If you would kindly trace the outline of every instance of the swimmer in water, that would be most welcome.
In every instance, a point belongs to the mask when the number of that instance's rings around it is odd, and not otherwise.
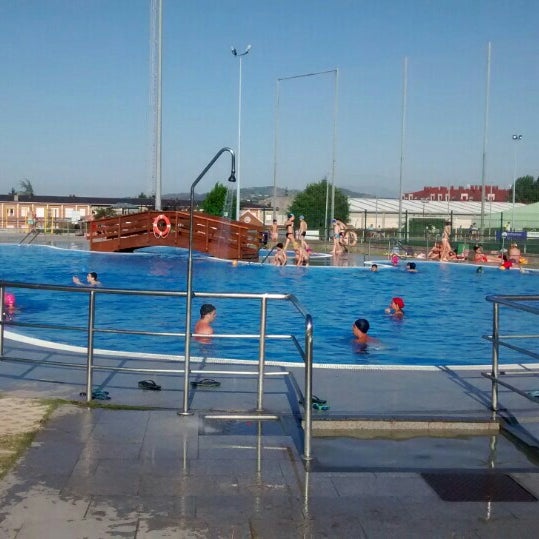
[[[87,286],[94,287],[96,287],[101,286],[101,282],[98,280],[98,276],[96,272],[91,272],[86,275]],[[73,283],[80,286],[85,286],[85,284],[80,280],[78,276],[73,276]]]
[[[200,318],[195,325],[194,330],[194,334],[204,335],[209,336],[214,333],[213,327],[211,325],[215,319],[217,314],[215,306],[211,304],[203,304],[200,309]],[[208,343],[212,341],[207,337],[200,337],[196,336],[195,339],[202,343]]]
[[[402,318],[404,315],[403,307],[404,309],[404,302],[402,298],[398,297],[394,297],[391,301],[388,308],[385,309],[386,314],[390,314],[393,317],[398,318]]]
[[[363,353],[366,351],[368,342],[372,339],[367,335],[370,328],[368,320],[360,318],[355,321],[352,327],[353,334],[355,338],[354,343],[356,346],[358,353]]]

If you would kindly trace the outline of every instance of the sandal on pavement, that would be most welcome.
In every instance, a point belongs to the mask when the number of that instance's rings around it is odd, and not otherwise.
[[[138,386],[140,389],[147,390],[153,390],[157,391],[161,390],[161,386],[155,383],[155,381],[151,380],[144,380],[138,382]]]
[[[191,382],[191,386],[195,388],[196,387],[211,388],[216,387],[220,387],[221,383],[215,380],[207,378],[205,378],[200,380]]]
[[[312,401],[313,405],[315,402],[316,404],[323,405],[327,403],[327,401],[316,396],[317,395],[312,395]],[[299,402],[299,404],[303,405],[304,403],[303,399],[302,398]]]
[[[91,396],[93,400],[110,400],[109,392],[98,388],[93,390]],[[86,397],[88,393],[84,392],[80,392],[80,396],[82,397]]]
[[[314,410],[325,411],[329,410],[329,405],[325,404],[319,404],[315,402],[313,402],[312,406]]]

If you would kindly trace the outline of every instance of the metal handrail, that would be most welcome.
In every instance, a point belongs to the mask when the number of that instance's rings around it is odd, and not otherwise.
[[[522,339],[535,339],[539,338],[539,334],[500,335],[500,306],[519,311],[527,312],[532,314],[539,315],[539,308],[522,302],[535,302],[539,301],[539,295],[489,295],[485,299],[493,304],[493,310],[492,335],[483,335],[483,338],[492,342],[492,369],[490,373],[481,373],[486,377],[490,379],[492,383],[491,390],[491,408],[493,412],[497,412],[499,408],[498,386],[501,385],[522,396],[533,402],[538,403],[537,399],[533,398],[525,392],[505,381],[499,380],[499,352],[500,346],[516,351],[524,355],[535,359],[539,359],[539,354],[536,352],[523,347],[512,344],[507,340]]]
[[[276,374],[290,375],[301,402],[312,403],[312,374],[313,352],[312,342],[313,326],[312,317],[297,298],[291,294],[263,293],[227,293],[193,292],[191,297],[242,300],[260,300],[260,330],[258,334],[214,334],[211,338],[220,339],[259,339],[259,348],[256,372],[250,371],[236,371],[232,374],[258,375],[256,414],[251,415],[253,419],[260,419],[263,411],[264,377],[269,375]],[[84,294],[88,295],[88,321],[86,326],[8,321],[3,311],[0,321],[0,359],[32,363],[43,363],[43,360],[5,357],[4,349],[6,325],[31,328],[78,331],[87,332],[86,364],[83,368],[80,363],[47,361],[51,364],[86,369],[86,400],[91,401],[94,370],[108,370],[112,371],[185,374],[184,387],[189,387],[189,374],[196,372],[189,368],[183,369],[149,369],[94,365],[94,336],[99,333],[107,333],[184,338],[189,330],[186,324],[185,332],[167,332],[123,329],[110,327],[101,328],[96,326],[99,315],[95,300],[97,295],[119,295],[155,297],[185,298],[188,294],[182,291],[144,290],[74,286],[14,282],[0,280],[0,305],[4,305],[6,289],[25,289]],[[291,340],[304,364],[305,372],[304,395],[290,372],[265,372],[266,341],[271,340]],[[303,345],[293,334],[267,334],[266,329],[267,308],[269,301],[287,301],[305,320]],[[312,407],[304,404],[305,413],[304,424],[304,460],[311,460]],[[211,371],[217,373],[230,374],[230,371]],[[184,407],[181,414],[188,412],[184,400]],[[190,332],[190,337],[198,334]]]

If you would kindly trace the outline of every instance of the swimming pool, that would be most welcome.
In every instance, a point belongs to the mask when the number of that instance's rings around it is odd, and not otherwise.
[[[194,292],[221,292],[294,293],[314,317],[314,363],[377,365],[466,365],[489,364],[492,347],[480,336],[491,332],[492,306],[484,297],[490,294],[537,294],[539,274],[485,268],[484,273],[476,273],[476,266],[465,264],[418,263],[418,273],[405,273],[403,263],[397,268],[383,268],[377,273],[371,273],[367,267],[306,267],[241,264],[235,265],[196,254],[194,259],[193,288]],[[155,249],[131,254],[101,253],[39,246],[0,245],[0,278],[7,281],[69,285],[74,274],[84,278],[89,271],[96,271],[105,287],[117,288],[185,291],[186,283],[187,251],[174,249]],[[101,295],[97,301],[106,314],[100,316],[99,323],[105,327],[108,322],[116,327],[182,332],[185,328],[185,299],[149,298]],[[17,321],[55,320],[68,324],[86,325],[88,307],[86,294],[62,294],[40,291],[17,291]],[[216,300],[218,315],[214,326],[217,333],[258,333],[259,301]],[[147,337],[96,334],[96,348],[123,351],[183,355],[184,338],[154,339]],[[268,333],[293,333],[301,340],[303,329],[302,318],[281,303],[268,306]],[[258,341],[239,342],[232,339],[214,339],[210,353],[212,357],[239,359],[257,359]],[[369,334],[381,341],[363,354],[357,354],[352,344],[351,325],[359,317],[369,319],[371,327]],[[78,333],[16,328],[15,332],[72,345],[85,346],[85,335]],[[297,361],[298,357],[292,343],[269,341],[266,350],[268,360]],[[534,319],[519,315],[502,319],[504,328],[533,332]],[[404,320],[394,320],[383,312],[393,296],[402,296],[406,304]],[[512,351],[502,351],[502,363],[525,362]],[[198,310],[203,301],[196,297],[193,302],[193,322],[198,316]]]

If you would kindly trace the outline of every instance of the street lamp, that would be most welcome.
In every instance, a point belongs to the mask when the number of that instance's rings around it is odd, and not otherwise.
[[[514,232],[515,228],[514,216],[515,206],[515,188],[517,177],[517,144],[514,144],[514,164],[513,175],[512,198],[512,211],[511,228]],[[516,143],[523,139],[521,134],[513,134],[511,139]]]
[[[250,43],[243,53],[239,53],[235,47],[231,47],[231,51],[234,56],[239,58],[239,81],[238,104],[238,133],[237,156],[237,172],[236,176],[237,188],[236,213],[236,220],[240,220],[240,168],[241,146],[241,126],[242,104],[242,60],[243,56],[247,55],[252,47]]]
[[[187,275],[186,308],[185,353],[185,365],[184,388],[183,412],[178,412],[179,415],[188,415],[189,380],[190,364],[191,321],[192,299],[192,273],[193,263],[192,259],[193,241],[194,215],[194,190],[199,181],[203,178],[213,165],[224,152],[230,153],[231,157],[231,172],[228,181],[234,183],[236,179],[235,155],[232,149],[225,147],[221,148],[196,179],[191,186],[190,193],[189,228],[188,256]]]

